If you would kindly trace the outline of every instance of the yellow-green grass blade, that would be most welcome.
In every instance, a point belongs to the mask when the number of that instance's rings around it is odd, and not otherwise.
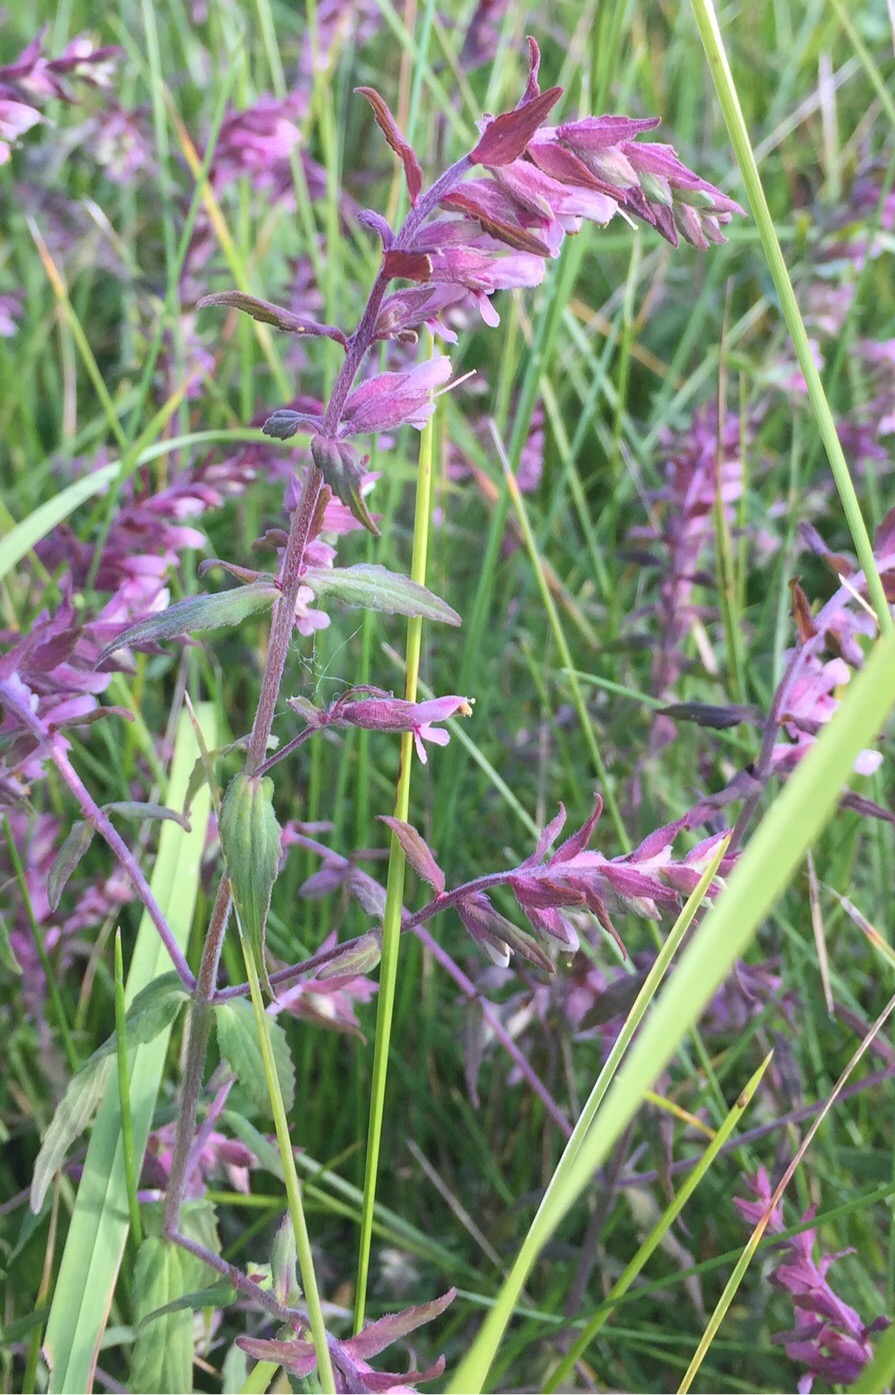
[[[765,816],[721,896],[704,920],[681,959],[678,969],[647,1017],[627,1059],[612,1084],[582,1144],[562,1188],[555,1191],[527,1237],[489,1315],[449,1388],[453,1391],[480,1392],[528,1274],[548,1239],[592,1178],[708,1002],[795,875],[807,850],[812,846],[833,813],[860,750],[877,735],[895,701],[895,635],[891,632],[879,643],[850,687],[839,710]]]
[[[49,1392],[89,1392],[98,1349],[106,1323],[129,1227],[126,1186],[120,1131],[118,1083],[113,1076],[93,1128],[47,1326],[44,1349],[51,1364]],[[172,822],[163,823],[151,887],[179,944],[185,948],[191,925],[210,803],[206,787],[196,797],[191,808],[191,833]],[[130,1055],[130,1094],[136,1160],[142,1159],[160,1085],[170,1033],[166,1031],[150,1043],[137,1047]],[[170,968],[170,961],[147,915],[143,914],[127,979],[126,998],[128,1005],[140,990]],[[165,801],[172,808],[182,808],[188,780],[197,755],[196,741],[186,712],[178,724],[173,760]],[[195,708],[207,746],[217,745],[214,705],[205,702]]]
[[[808,334],[796,298],[765,194],[736,87],[728,61],[716,12],[711,0],[691,0],[691,5],[747,192],[755,222],[791,340],[806,385],[807,393],[818,431],[823,441],[850,534],[863,572],[881,631],[892,629],[892,621],[873,551],[873,547],[818,369],[815,363]]]

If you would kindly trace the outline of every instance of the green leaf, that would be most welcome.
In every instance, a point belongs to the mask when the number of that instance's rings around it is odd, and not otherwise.
[[[234,1302],[238,1293],[225,1279],[204,1288],[188,1293],[167,1303],[163,1306],[149,1313],[140,1323],[137,1335],[140,1336],[146,1327],[167,1314],[186,1310],[190,1312],[202,1311],[209,1308],[225,1308]]]
[[[191,831],[188,816],[163,805],[137,801],[114,801],[103,806],[103,811],[108,814],[112,813],[142,821],[150,820],[173,821],[186,831]]]
[[[58,853],[49,872],[47,886],[48,901],[52,912],[57,909],[62,892],[73,872],[90,847],[95,831],[95,826],[92,820],[76,820]]]
[[[90,1123],[104,1096],[107,1080],[112,1068],[112,1061],[109,1053],[100,1058],[96,1052],[70,1081],[63,1097],[56,1109],[45,1135],[35,1164],[30,1195],[30,1205],[33,1212],[39,1212],[53,1177],[61,1165],[72,1142]]]
[[[0,967],[10,973],[21,975],[22,971],[11,945],[9,927],[5,913],[0,910]]]
[[[99,1047],[71,1080],[46,1132],[35,1166],[32,1183],[30,1205],[35,1214],[40,1210],[48,1187],[73,1141],[90,1122],[103,1096],[113,1056],[117,1049],[117,1039],[114,1033]],[[172,971],[153,981],[135,997],[126,1016],[128,1047],[133,1048],[151,1042],[173,1023],[189,996],[178,975]]]
[[[130,627],[104,648],[97,661],[98,665],[119,649],[150,641],[155,642],[206,630],[237,624],[249,616],[270,607],[278,594],[277,587],[265,581],[217,593],[191,596]]]
[[[205,308],[215,306],[226,306],[246,313],[259,322],[271,325],[281,330],[300,334],[305,332],[305,325],[301,317],[275,304],[238,290],[232,290],[204,296],[198,303],[198,308]]]
[[[256,1108],[269,1117],[271,1106],[255,1019],[250,1005],[243,999],[234,999],[214,1007],[219,1050],[237,1076]],[[285,1032],[280,1024],[265,1015],[265,1020],[286,1111],[290,1111],[294,1102],[295,1074]]]
[[[386,613],[417,617],[459,626],[462,619],[448,604],[419,583],[404,575],[392,572],[378,564],[360,563],[344,569],[307,568],[302,578],[318,599],[327,596],[334,597],[348,605]]]
[[[280,828],[273,809],[273,781],[269,778],[250,777],[240,773],[230,783],[221,808],[219,831],[233,898],[242,932],[253,955],[260,976],[270,992],[265,961],[264,931],[273,887],[278,871],[280,855]]]
[[[134,1322],[138,1330],[132,1355],[130,1388],[136,1391],[153,1391],[162,1394],[192,1391],[193,1341],[193,1323],[191,1310],[175,1305],[184,1297],[197,1265],[195,1258],[169,1241],[156,1236],[145,1240],[138,1253],[134,1273]],[[158,1321],[147,1326],[149,1318],[160,1310]]]

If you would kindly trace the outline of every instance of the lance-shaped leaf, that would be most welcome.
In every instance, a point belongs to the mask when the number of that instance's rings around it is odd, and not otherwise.
[[[273,583],[264,582],[213,594],[201,594],[189,597],[126,629],[104,648],[97,661],[98,666],[118,649],[149,642],[156,642],[201,631],[237,624],[249,616],[270,607],[279,592]]]
[[[375,89],[363,86],[355,89],[356,94],[365,96],[372,106],[376,122],[382,131],[388,144],[403,162],[406,183],[411,204],[415,204],[421,190],[423,181],[423,174],[414,150],[405,139],[385,101]]]
[[[392,572],[378,564],[361,563],[344,569],[307,568],[301,578],[318,599],[329,595],[349,605],[382,612],[412,616],[459,626],[462,619],[446,602],[409,577]]]
[[[231,781],[224,799],[219,820],[219,832],[233,898],[247,946],[254,957],[257,970],[269,993],[270,989],[265,960],[265,928],[272,890],[279,868],[281,830],[273,808],[273,782],[269,777],[259,778],[240,773]]]
[[[718,730],[725,730],[741,723],[758,724],[759,714],[755,707],[732,704],[728,705],[716,705],[693,701],[671,704],[658,709],[659,714],[670,717],[675,720],[692,722],[698,725]]]
[[[531,963],[551,974],[556,971],[550,958],[533,937],[515,925],[495,910],[487,896],[481,892],[475,892],[456,903],[456,909],[467,930],[495,962],[505,967],[509,960],[510,952],[514,950]]]
[[[198,303],[198,308],[221,305],[237,309],[248,314],[257,321],[271,325],[281,330],[302,335],[312,335],[329,337],[343,346],[347,343],[344,333],[339,329],[293,313],[275,304],[237,290],[232,290],[205,296]]]
[[[522,155],[532,137],[545,120],[551,109],[563,94],[562,87],[553,87],[517,107],[490,120],[485,127],[479,141],[470,154],[470,160],[493,168],[509,164]]]
[[[71,1080],[47,1130],[35,1166],[31,1191],[31,1209],[36,1213],[40,1211],[49,1183],[62,1162],[71,1143],[89,1123],[104,1094],[106,1080],[117,1048],[117,1037],[113,1034],[93,1054]],[[188,998],[188,994],[177,973],[172,971],[154,980],[134,998],[125,1020],[129,1048],[150,1042],[173,1023]]]
[[[215,1021],[219,1047],[222,1055],[226,1059],[257,1109],[270,1116],[271,1104],[267,1087],[263,1059],[252,1007],[243,999],[235,999],[215,1006]],[[286,1035],[282,1027],[269,1017],[264,1016],[286,1111],[291,1110],[294,1101],[295,1075]]]
[[[430,848],[416,829],[410,824],[392,816],[382,815],[378,818],[390,828],[398,840],[408,862],[418,875],[432,886],[438,896],[445,890],[445,877]]]
[[[47,887],[48,901],[52,912],[57,909],[62,892],[72,874],[90,847],[95,829],[93,819],[75,821],[58,854],[49,872]]]

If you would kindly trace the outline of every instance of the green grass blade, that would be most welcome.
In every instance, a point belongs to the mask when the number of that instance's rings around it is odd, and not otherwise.
[[[82,1392],[91,1390],[95,1362],[113,1294],[129,1226],[127,1196],[120,1126],[117,1080],[113,1077],[94,1125],[55,1290],[45,1340],[45,1350],[51,1365],[49,1392]],[[200,861],[210,805],[206,787],[197,795],[192,808],[192,832],[188,833],[174,822],[163,823],[158,851],[151,887],[181,947],[187,944],[198,885]],[[142,1159],[164,1067],[169,1030],[151,1042],[135,1049],[130,1056],[130,1094],[136,1159]],[[170,968],[170,962],[147,915],[141,921],[127,982],[126,999],[129,1004],[138,991]],[[181,807],[196,754],[196,742],[186,713],[179,722],[166,800],[171,807]],[[196,709],[208,746],[217,745],[213,704],[202,704]]]
[[[477,1337],[450,1386],[451,1391],[480,1391],[516,1302],[537,1255],[587,1185],[635,1113],[641,1101],[699,1017],[701,1011],[794,876],[801,861],[833,813],[860,750],[879,732],[895,700],[895,634],[890,633],[877,647],[849,688],[842,704],[762,822],[720,898],[695,935],[670,982],[642,1027],[641,1033],[612,1086],[571,1167],[564,1188],[553,1192],[550,1205],[539,1213],[539,1232],[529,1236]]]
[[[612,1303],[626,1293],[673,1223],[743,1116],[771,1061],[774,1052],[770,1052],[750,1079],[712,1139],[699,1162],[677,1192],[672,1203],[668,1206],[610,1291],[605,1304],[599,1309],[561,1363],[546,1388],[551,1392],[560,1389],[571,1373],[574,1365],[580,1359],[613,1312]]]
[[[370,1261],[380,1149],[382,1137],[390,1043],[395,1005],[406,860],[396,835],[391,834],[377,1016],[364,1183],[364,1195],[358,1261],[358,1272],[354,1319],[356,1333],[363,1326]],[[431,507],[434,448],[434,417],[422,432],[420,448],[411,574],[414,581],[425,585]],[[406,701],[417,701],[422,638],[422,619],[413,616],[408,622],[404,694]],[[413,735],[408,731],[402,734],[399,771],[393,815],[406,822],[410,811],[410,790],[413,761]]]
[[[892,629],[892,621],[874,556],[872,544],[861,510],[797,301],[793,289],[759,173],[717,20],[711,0],[690,0],[768,264],[780,302],[781,308],[807,388],[811,408],[826,450],[852,540],[867,581],[871,599],[882,633]]]

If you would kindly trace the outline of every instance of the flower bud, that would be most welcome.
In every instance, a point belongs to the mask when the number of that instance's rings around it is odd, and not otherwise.
[[[369,457],[363,456],[349,443],[318,434],[311,439],[310,447],[315,466],[319,469],[327,484],[333,492],[367,530],[377,536],[379,532],[368,511],[361,494],[361,487]]]

